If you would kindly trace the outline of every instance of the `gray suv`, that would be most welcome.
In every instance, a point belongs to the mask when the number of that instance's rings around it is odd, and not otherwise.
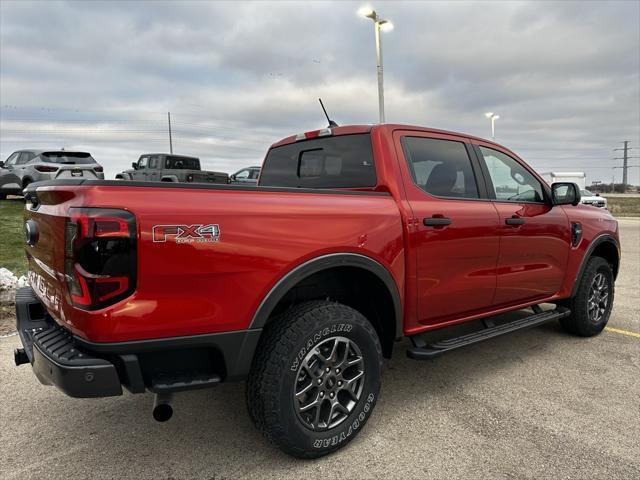
[[[4,198],[10,194],[19,195],[28,184],[39,181],[74,178],[97,179],[104,179],[103,167],[97,163],[89,153],[60,150],[51,151],[31,150],[22,150],[12,153],[5,162],[0,162],[0,198]]]

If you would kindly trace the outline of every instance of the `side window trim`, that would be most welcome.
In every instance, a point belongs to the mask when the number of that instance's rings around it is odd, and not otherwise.
[[[486,200],[490,198],[489,195],[490,190],[488,188],[486,182],[485,174],[481,166],[481,162],[472,144],[465,140],[464,144],[467,151],[468,156],[471,161],[472,170],[474,174],[476,184],[479,196],[479,200]]]
[[[539,182],[545,199],[541,202],[520,199],[514,200],[498,199],[495,194],[495,188],[481,150],[480,145],[474,143],[473,147],[479,160],[480,165],[484,175],[487,189],[488,198],[497,203],[524,203],[542,205],[550,203],[549,193],[545,187],[545,184],[539,180],[529,167],[519,160],[509,154],[491,146],[486,146],[485,148],[491,149],[503,154],[511,159],[530,174],[531,174],[534,179]]]
[[[410,174],[410,178],[412,185],[425,194],[434,198],[446,200],[475,201],[485,201],[489,200],[488,191],[484,183],[484,174],[480,167],[472,146],[465,138],[442,138],[438,136],[431,136],[418,131],[413,132],[403,132],[400,137],[403,156]],[[405,143],[405,138],[419,138],[441,140],[462,143],[469,159],[476,187],[478,194],[478,198],[464,197],[451,197],[435,195],[426,191],[417,184],[415,170]]]

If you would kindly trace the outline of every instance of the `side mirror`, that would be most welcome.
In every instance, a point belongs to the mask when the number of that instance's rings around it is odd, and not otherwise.
[[[4,161],[0,161],[0,168],[4,168],[5,164],[4,165]]]
[[[579,204],[581,199],[580,189],[577,184],[569,182],[557,182],[552,185],[552,201],[553,205],[571,205],[575,206]]]
[[[132,168],[135,170],[137,170],[138,166],[137,162],[133,162],[132,164]]]

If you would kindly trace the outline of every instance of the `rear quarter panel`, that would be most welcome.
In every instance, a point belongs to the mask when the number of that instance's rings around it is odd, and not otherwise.
[[[400,293],[404,292],[404,253],[400,216],[395,201],[388,195],[321,194],[296,192],[247,191],[129,187],[104,186],[76,187],[74,198],[61,205],[41,207],[40,215],[49,212],[57,214],[53,222],[59,222],[61,213],[72,205],[126,209],[135,214],[138,232],[138,285],[134,295],[106,309],[90,312],[75,309],[63,301],[57,312],[58,320],[77,334],[93,341],[108,342],[200,334],[244,329],[248,327],[261,301],[283,275],[309,259],[329,253],[350,252],[368,256],[382,264],[393,275]],[[220,239],[212,243],[176,243],[173,239],[154,243],[152,235],[154,225],[219,225]],[[58,269],[62,268],[61,262],[43,250],[40,255]],[[61,242],[60,233],[60,224],[51,226],[51,241]],[[42,266],[34,265],[36,271],[42,274]]]

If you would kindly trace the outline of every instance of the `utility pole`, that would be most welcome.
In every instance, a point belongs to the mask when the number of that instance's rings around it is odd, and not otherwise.
[[[171,121],[170,112],[168,112],[168,125],[169,137],[170,149],[170,153],[173,154],[172,142],[172,138]]]
[[[623,166],[622,164],[623,174],[623,180],[622,178],[623,188],[625,191],[628,181],[628,160],[632,158],[640,158],[638,157],[630,157],[628,153],[630,149],[638,148],[636,147],[629,147],[629,141],[623,141],[624,147],[620,148],[614,149],[614,151],[623,151],[623,157],[617,157],[613,160],[623,160]]]

